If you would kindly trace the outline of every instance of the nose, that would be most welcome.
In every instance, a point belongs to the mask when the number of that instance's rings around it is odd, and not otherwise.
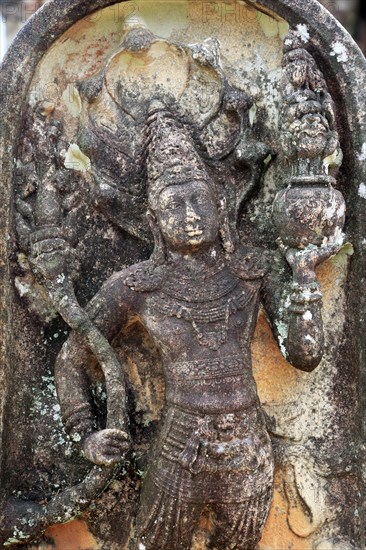
[[[188,202],[186,205],[186,222],[189,223],[193,223],[201,220],[201,218],[197,212],[195,210],[191,203]]]

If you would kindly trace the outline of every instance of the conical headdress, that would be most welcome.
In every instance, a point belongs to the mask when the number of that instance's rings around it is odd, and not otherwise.
[[[149,119],[149,141],[147,159],[148,195],[150,205],[154,210],[157,205],[158,197],[162,190],[169,186],[195,181],[204,181],[213,187],[213,184],[203,161],[198,153],[188,132],[178,120],[168,111],[158,108],[151,112]]]

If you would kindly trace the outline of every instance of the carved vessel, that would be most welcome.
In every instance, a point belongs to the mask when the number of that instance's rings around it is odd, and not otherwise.
[[[333,188],[330,184],[334,179],[330,177],[304,178],[293,178],[291,185],[277,194],[273,207],[273,216],[277,231],[283,243],[287,246],[293,248],[304,248],[311,244],[318,246],[340,234],[344,226],[345,220],[345,202],[341,193]]]
[[[305,49],[303,39],[298,31],[290,31],[284,42],[284,55],[282,63],[284,70],[282,84],[282,108],[280,121],[284,166],[288,173],[289,186],[277,194],[273,206],[273,218],[279,236],[284,246],[296,249],[303,249],[311,245],[320,247],[341,238],[342,231],[345,221],[345,204],[342,194],[332,187],[337,182],[329,172],[330,168],[334,174],[342,159],[337,129],[334,104],[325,80],[313,56]]]

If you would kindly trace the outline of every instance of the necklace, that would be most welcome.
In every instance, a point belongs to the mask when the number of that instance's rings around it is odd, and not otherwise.
[[[161,314],[168,317],[175,317],[179,319],[184,319],[191,323],[193,329],[199,344],[215,351],[227,341],[229,326],[230,315],[240,310],[244,309],[245,305],[251,300],[255,293],[254,289],[247,288],[243,289],[239,283],[237,278],[234,285],[224,295],[216,296],[215,299],[203,300],[201,295],[201,302],[195,301],[190,302],[186,299],[182,299],[176,296],[172,296],[165,289],[150,297],[149,302],[149,306],[156,310]],[[209,331],[204,327],[211,323],[221,323],[213,331]]]
[[[230,307],[232,299],[230,298],[227,302],[225,310],[224,322],[218,330],[214,331],[208,331],[204,332],[200,330],[195,319],[192,314],[192,310],[184,305],[182,308],[186,315],[186,319],[190,321],[195,332],[196,336],[198,340],[201,345],[207,347],[212,350],[217,350],[223,344],[227,341],[227,337],[229,325],[230,311]]]
[[[175,300],[179,300],[184,302],[201,304],[211,301],[215,301],[227,295],[235,289],[238,284],[238,278],[228,271],[225,265],[221,265],[219,268],[215,267],[215,269],[207,270],[203,273],[191,274],[188,275],[180,271],[179,276],[169,277],[164,281],[164,285],[162,289],[163,293]]]

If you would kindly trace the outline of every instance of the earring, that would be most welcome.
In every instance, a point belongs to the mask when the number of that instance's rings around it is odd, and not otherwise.
[[[231,233],[230,228],[227,210],[226,199],[223,195],[219,201],[219,209],[218,207],[219,215],[219,232],[223,247],[226,253],[231,254],[234,252],[235,248]]]
[[[157,220],[154,212],[150,209],[147,210],[146,216],[151,230],[153,235],[154,241],[154,249],[151,258],[152,262],[156,265],[160,265],[165,263],[166,259],[166,255],[165,244],[160,230],[158,226]]]

